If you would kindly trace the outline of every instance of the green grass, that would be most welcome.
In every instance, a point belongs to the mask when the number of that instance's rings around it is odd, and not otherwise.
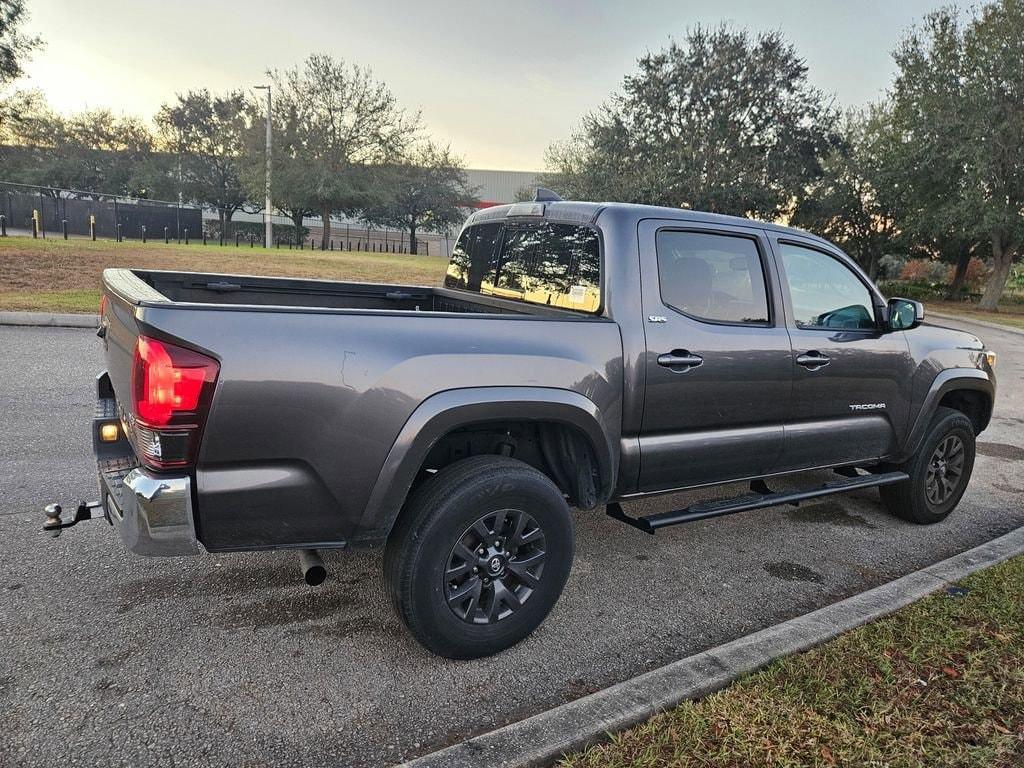
[[[881,620],[845,634],[819,648],[777,662],[698,702],[689,702],[614,737],[608,742],[562,760],[561,768],[652,768],[656,766],[902,766],[913,768],[937,766],[1018,767],[1024,765],[1024,556],[966,578],[960,585],[969,591],[961,597],[940,592]]]
[[[63,313],[94,313],[98,311],[101,294],[101,290],[97,288],[86,290],[50,291],[36,292],[0,292],[0,308],[5,310],[54,312]]]
[[[930,306],[944,314],[954,315],[968,319],[983,320],[1018,328],[1024,328],[1024,304],[1007,302],[1001,303],[998,312],[987,311],[978,309],[976,305],[966,302],[943,301],[925,302],[926,312]]]
[[[0,309],[66,312],[95,312],[99,301],[102,269],[112,267],[308,277],[353,281],[436,285],[442,281],[447,260],[439,256],[418,256],[383,253],[274,249],[194,244],[189,245],[159,242],[69,240],[11,237],[0,240]]]

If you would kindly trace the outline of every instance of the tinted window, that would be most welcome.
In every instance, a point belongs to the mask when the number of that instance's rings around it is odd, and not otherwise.
[[[502,224],[498,223],[475,225],[465,229],[462,233],[453,249],[444,286],[479,292],[485,276],[493,276],[499,238]]]
[[[780,242],[781,254],[796,325],[803,328],[875,329],[873,304],[869,290],[852,271],[838,260],[818,251]]]
[[[544,222],[523,224],[487,224],[470,227],[463,232],[453,252],[445,282],[446,287],[475,291],[482,294],[568,309],[592,312],[600,307],[600,252],[598,234],[590,227]]]
[[[657,236],[657,253],[661,295],[666,304],[695,318],[712,321],[742,323],[767,323],[769,319],[766,285],[756,242],[744,237],[673,231],[660,231]]]

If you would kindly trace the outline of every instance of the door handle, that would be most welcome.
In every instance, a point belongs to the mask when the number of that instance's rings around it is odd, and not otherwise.
[[[674,350],[669,353],[664,353],[658,356],[657,361],[659,365],[673,369],[686,370],[700,366],[703,362],[703,358],[698,355],[694,355],[685,350]]]
[[[830,364],[831,358],[819,352],[812,350],[807,353],[797,356],[796,360],[797,364],[802,366],[812,371],[818,370]]]

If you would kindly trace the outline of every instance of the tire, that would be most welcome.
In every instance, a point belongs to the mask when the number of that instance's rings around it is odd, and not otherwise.
[[[975,435],[972,423],[962,412],[946,407],[938,407],[926,436],[916,454],[899,468],[910,476],[909,481],[879,488],[882,500],[889,513],[908,521],[924,525],[937,523],[945,519],[959,503],[969,483],[975,459]]]
[[[570,571],[574,554],[574,523],[562,493],[547,476],[521,461],[501,456],[478,456],[458,461],[437,473],[412,493],[388,541],[384,561],[385,580],[395,609],[413,636],[427,649],[446,658],[467,659],[487,656],[506,649],[528,636],[545,618],[560,595]]]

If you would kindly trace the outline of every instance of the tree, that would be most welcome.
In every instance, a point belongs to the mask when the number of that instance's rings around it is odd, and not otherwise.
[[[985,6],[963,26],[955,10],[944,9],[929,15],[921,26],[912,30],[894,54],[899,71],[892,92],[894,120],[903,140],[901,167],[908,190],[907,229],[957,253],[957,273],[953,283],[962,282],[974,243],[983,240],[990,244],[993,268],[981,301],[982,308],[996,309],[1011,268],[1024,240],[1024,66],[1024,4],[1019,0],[1003,0]]]
[[[965,107],[971,131],[965,137],[970,154],[969,175],[972,183],[970,196],[977,208],[979,222],[991,236],[993,269],[980,303],[982,309],[996,310],[1014,261],[1020,254],[1024,236],[1024,0],[1002,0],[984,7],[965,33],[964,54],[966,64],[967,100]]]
[[[883,169],[891,188],[900,190],[902,205],[900,226],[908,243],[914,243],[928,254],[956,264],[949,292],[952,298],[958,297],[964,285],[968,264],[980,237],[968,200],[969,180],[963,170],[969,161],[964,128],[965,87],[961,30],[955,9],[945,8],[928,15],[920,28],[911,31],[893,54],[899,70],[889,102],[892,139]]]
[[[23,75],[23,66],[30,53],[42,45],[40,37],[27,37],[20,31],[28,16],[25,6],[24,0],[3,0],[0,4],[0,88],[4,89]],[[23,112],[36,106],[41,99],[39,92],[16,91],[12,93],[4,93],[0,90],[0,144],[8,144],[7,136],[12,121],[16,121]]]
[[[361,216],[368,222],[404,229],[409,233],[410,253],[418,254],[417,231],[422,230],[442,232],[450,229],[465,218],[465,210],[476,202],[474,191],[468,186],[466,173],[461,159],[453,155],[449,147],[442,147],[428,140],[415,146],[400,164],[384,172],[384,199],[380,204],[366,206]]]
[[[299,243],[303,237],[303,223],[305,218],[315,212],[309,186],[314,170],[314,163],[306,154],[300,136],[299,116],[292,107],[283,108],[278,104],[271,115],[272,135],[272,179],[271,197],[274,207],[291,219],[295,227],[294,242]],[[265,120],[264,114],[261,119],[254,120],[245,137],[245,149],[242,160],[242,179],[251,199],[258,199],[264,195],[266,167]]]
[[[842,246],[856,258],[872,279],[877,277],[879,260],[897,235],[898,192],[886,176],[891,136],[890,116],[884,108],[876,108],[867,113],[849,113],[843,125],[843,139],[823,160],[821,177],[809,187],[807,193],[798,204],[792,222],[816,232]]]
[[[207,89],[177,95],[175,104],[162,106],[155,119],[164,149],[177,156],[177,167],[166,169],[181,182],[178,188],[186,200],[217,209],[222,233],[235,213],[247,205],[250,199],[243,181],[239,158],[243,150],[245,136],[254,120],[255,107],[243,91],[232,91],[222,95],[211,94]]]
[[[420,126],[419,113],[408,113],[399,107],[391,91],[373,77],[370,71],[318,53],[309,57],[300,68],[269,73],[274,83],[275,111],[288,116],[290,156],[301,161],[292,168],[302,172],[293,193],[303,205],[308,204],[323,216],[322,248],[327,248],[330,238],[331,216],[335,211],[352,215],[367,204],[374,176],[365,172],[369,166],[384,166],[395,161],[415,138]]]
[[[39,99],[26,105],[17,118],[10,123],[4,133],[4,142],[12,146],[6,151],[10,162],[7,177],[28,184],[79,190],[92,193],[105,192],[145,197],[145,183],[140,170],[152,155],[153,137],[147,125],[134,117],[114,115],[110,110],[103,109],[76,113],[66,117],[55,112]]]
[[[0,86],[10,83],[22,76],[24,63],[29,54],[43,43],[39,37],[27,37],[19,30],[28,18],[24,0],[4,0],[0,5]]]
[[[807,66],[778,32],[753,35],[723,26],[713,29],[698,27],[687,33],[682,45],[673,41],[666,50],[640,58],[637,72],[625,78],[622,93],[584,119],[581,131],[566,143],[552,145],[547,156],[549,171],[574,192],[585,192],[588,197],[642,202],[772,218],[785,214],[821,172],[820,160],[838,141],[834,127],[839,117],[827,99],[807,82]]]

